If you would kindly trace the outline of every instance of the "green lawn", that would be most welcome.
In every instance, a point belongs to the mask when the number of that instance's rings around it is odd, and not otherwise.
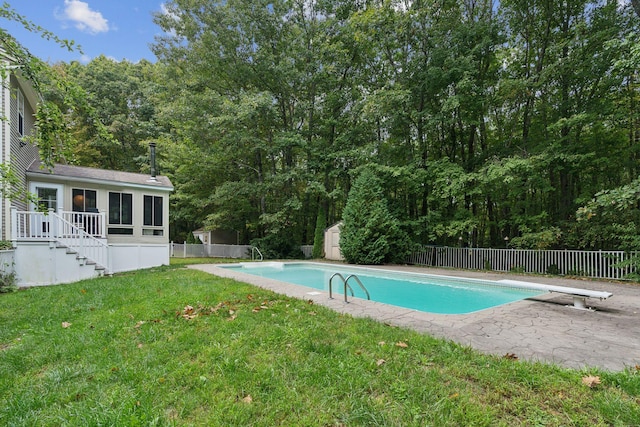
[[[452,343],[377,322],[338,314],[325,308],[241,283],[173,266],[64,285],[36,288],[0,295],[0,425],[56,426],[121,425],[285,426],[564,425],[632,425],[640,420],[640,371],[633,369],[623,372],[576,371],[543,364],[534,364],[503,357],[489,357]],[[586,375],[598,376],[601,382],[592,388],[582,383]]]

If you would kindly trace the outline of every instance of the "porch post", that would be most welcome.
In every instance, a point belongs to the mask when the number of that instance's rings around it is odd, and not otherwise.
[[[53,208],[48,208],[48,212],[45,216],[47,219],[47,228],[50,248],[53,248],[55,240],[59,235],[59,222],[54,218],[55,212]]]

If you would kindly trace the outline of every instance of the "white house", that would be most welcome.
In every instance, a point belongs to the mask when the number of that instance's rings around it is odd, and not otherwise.
[[[37,196],[39,206],[23,201],[8,198],[3,194],[0,209],[0,239],[12,241],[15,248],[14,267],[20,285],[39,285],[69,282],[102,275],[168,264],[170,251],[169,236],[169,194],[174,190],[170,180],[163,176],[155,176],[152,164],[152,175],[104,170],[57,164],[52,169],[44,168],[40,162],[37,147],[25,141],[25,137],[35,132],[34,114],[38,104],[39,97],[27,80],[21,77],[19,70],[4,67],[9,71],[3,76],[0,100],[2,107],[0,163],[11,168],[18,179],[17,190],[28,191]],[[10,63],[4,56],[1,60],[5,65]]]

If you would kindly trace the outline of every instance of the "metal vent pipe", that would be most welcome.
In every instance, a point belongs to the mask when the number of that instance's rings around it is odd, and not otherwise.
[[[151,180],[156,180],[156,144],[155,142],[151,142],[149,143],[150,151],[150,168]]]

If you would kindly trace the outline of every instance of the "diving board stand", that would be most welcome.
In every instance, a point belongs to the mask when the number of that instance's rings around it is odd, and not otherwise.
[[[567,294],[573,296],[573,307],[577,309],[586,310],[591,310],[586,304],[587,298],[597,298],[602,301],[614,295],[609,292],[589,290],[585,289],[560,286],[539,284],[528,282],[512,280],[500,280],[497,282],[516,286],[522,288],[545,291],[550,292]]]

